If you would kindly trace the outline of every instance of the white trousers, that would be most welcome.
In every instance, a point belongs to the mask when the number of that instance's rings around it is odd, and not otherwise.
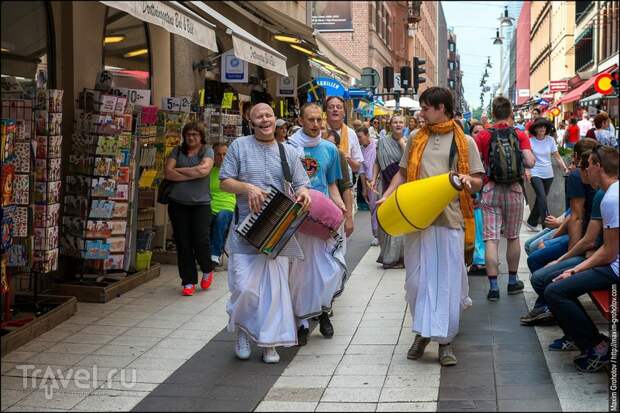
[[[289,259],[285,257],[270,259],[264,254],[231,254],[228,265],[228,283],[231,296],[227,304],[227,311],[229,315],[228,331],[233,332],[238,328],[246,332],[260,347],[283,346],[293,346],[297,344],[297,328],[293,311],[289,286]]]
[[[412,331],[442,344],[447,344],[458,334],[461,311],[471,305],[467,275],[464,259],[464,231],[445,227],[432,226],[425,230],[412,233],[406,236],[405,245],[405,256],[406,278],[405,284],[406,298],[412,317]]]

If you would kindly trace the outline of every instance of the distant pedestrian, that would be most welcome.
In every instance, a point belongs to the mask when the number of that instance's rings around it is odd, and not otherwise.
[[[587,133],[593,126],[592,122],[590,121],[589,116],[587,112],[582,113],[582,118],[578,123],[577,121],[577,125],[579,128],[580,137],[585,138]]]
[[[618,148],[618,141],[615,135],[611,132],[609,128],[610,122],[609,116],[605,113],[601,111],[594,119],[595,130],[594,133],[594,137],[600,144],[605,145],[616,148]]]
[[[524,208],[524,197],[522,184],[524,168],[534,167],[535,161],[527,135],[510,126],[512,111],[511,102],[501,95],[493,99],[493,116],[496,121],[492,128],[481,131],[477,136],[477,142],[487,173],[482,190],[482,201],[484,228],[486,270],[490,286],[487,299],[491,301],[498,301],[500,296],[497,278],[499,273],[499,242],[502,237],[507,238],[507,250],[506,257],[509,273],[508,294],[515,294],[523,292],[524,284],[518,278],[519,259],[521,250],[519,237]],[[506,151],[515,162],[507,162]]]
[[[539,231],[536,227],[540,224],[544,224],[545,219],[549,214],[547,199],[554,177],[553,167],[551,158],[554,157],[563,169],[565,176],[569,173],[568,169],[558,151],[557,146],[554,140],[550,135],[552,128],[551,122],[545,118],[541,117],[534,121],[529,130],[531,136],[530,141],[531,148],[536,160],[534,167],[530,170],[526,170],[526,176],[534,188],[536,199],[527,221],[527,228],[534,232]]]
[[[360,181],[362,186],[362,194],[368,205],[371,215],[371,226],[373,238],[370,245],[375,246],[379,245],[378,236],[378,226],[376,214],[376,207],[377,193],[371,188],[370,183],[373,178],[373,171],[376,160],[377,148],[377,144],[369,135],[368,129],[364,127],[360,127],[356,131],[364,159],[359,172]]]
[[[566,132],[566,137],[564,143],[564,147],[572,149],[575,145],[580,139],[580,130],[578,126],[577,127],[577,122],[576,118],[570,118],[569,125]]]

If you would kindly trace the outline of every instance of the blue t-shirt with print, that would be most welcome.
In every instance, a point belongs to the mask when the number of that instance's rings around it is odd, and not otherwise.
[[[605,193],[602,189],[598,189],[595,194],[592,205],[592,209],[591,213],[590,220],[602,220],[601,205]],[[597,249],[603,242],[603,236],[602,231],[597,238],[595,246]]]
[[[584,184],[579,173],[579,170],[575,170],[570,173],[566,179],[565,184],[566,208],[570,208],[570,200],[574,198],[585,198],[583,224],[582,232],[584,234],[591,216],[593,202],[595,191],[589,184]]]
[[[326,140],[322,140],[317,146],[304,148],[304,156],[302,162],[310,180],[310,184],[311,188],[321,192],[329,197],[328,189],[328,185],[335,183],[338,179],[342,179],[342,174],[340,166],[338,148],[332,143]]]

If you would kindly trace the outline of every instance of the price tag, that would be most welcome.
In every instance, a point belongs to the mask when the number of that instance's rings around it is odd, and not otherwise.
[[[222,109],[232,109],[233,93],[229,92],[225,92],[223,96],[222,103],[221,105]]]
[[[118,88],[114,88],[110,90],[112,94],[118,96],[123,96],[127,98],[129,104],[136,106],[146,106],[150,105],[151,95],[151,90],[145,89],[138,89]]]
[[[190,97],[186,96],[179,97],[162,97],[162,109],[169,111],[190,113],[191,100]]]

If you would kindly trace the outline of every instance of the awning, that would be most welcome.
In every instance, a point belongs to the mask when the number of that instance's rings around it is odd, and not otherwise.
[[[595,94],[588,96],[580,100],[580,104],[585,105],[589,103],[595,103],[595,101],[602,99],[603,95],[600,93],[595,93]]]
[[[562,97],[561,97],[557,103],[557,105],[564,104],[579,100],[584,92],[593,86],[597,75],[603,73],[610,73],[618,66],[615,65],[593,76],[589,79],[576,88],[567,93]]]
[[[190,4],[199,9],[206,14],[206,17],[214,19],[229,29],[233,42],[233,48],[235,56],[240,59],[277,73],[283,76],[288,76],[286,64],[286,57],[219,13],[201,1],[191,1]]]
[[[156,25],[163,28],[169,32],[183,37],[202,47],[203,47],[218,53],[215,31],[214,30],[215,26],[193,12],[182,6],[177,1],[162,2],[164,1],[99,1],[105,5],[120,10],[142,21]]]

